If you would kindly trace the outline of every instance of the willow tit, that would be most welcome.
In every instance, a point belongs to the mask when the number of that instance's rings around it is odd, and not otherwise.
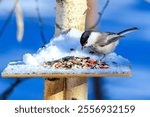
[[[106,32],[100,32],[86,31],[83,33],[80,39],[80,44],[81,42],[82,49],[85,48],[89,48],[95,52],[100,53],[98,54],[103,54],[105,57],[105,54],[109,54],[109,53],[113,52],[116,47],[118,43],[118,40],[123,37],[124,37],[124,35],[134,31],[138,30],[138,28],[134,27],[133,28],[127,29],[118,33]]]

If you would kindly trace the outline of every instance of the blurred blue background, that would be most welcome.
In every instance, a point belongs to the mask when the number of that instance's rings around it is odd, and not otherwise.
[[[104,77],[106,78],[97,79],[98,84],[95,84],[94,79],[90,78],[89,81],[89,99],[96,99],[97,92],[100,96],[99,100],[100,99],[150,99],[150,51],[150,17],[150,3],[145,0],[110,0],[110,3],[103,16],[99,29],[102,31],[109,31],[118,32],[124,29],[137,26],[141,29],[134,33],[129,34],[125,38],[121,40],[119,45],[116,50],[116,53],[130,60],[132,67],[132,77],[118,77],[110,78]],[[1,73],[10,61],[21,60],[24,53],[35,53],[39,47],[44,46],[41,38],[36,9],[36,0],[29,0],[31,1],[24,0],[20,0],[21,6],[23,10],[25,29],[23,40],[21,43],[17,42],[16,35],[17,31],[15,14],[14,13],[9,23],[3,33],[0,37],[0,71]],[[13,100],[16,99],[31,99],[35,100],[39,99],[43,99],[44,85],[44,78],[31,78],[24,81],[17,85],[11,94],[7,99]],[[55,0],[39,0],[39,7],[41,16],[43,21],[44,29],[44,34],[48,44],[50,38],[53,37],[55,25]],[[14,4],[14,0],[2,0],[0,3],[0,31],[10,12]],[[14,83],[16,79],[0,79],[0,96]],[[105,0],[101,0],[101,5],[104,5]],[[94,86],[99,84],[99,87]]]

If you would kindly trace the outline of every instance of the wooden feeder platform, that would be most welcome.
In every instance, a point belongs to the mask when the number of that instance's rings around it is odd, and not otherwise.
[[[49,100],[84,100],[88,99],[88,87],[87,78],[90,77],[98,78],[99,77],[127,77],[131,76],[131,67],[129,63],[123,60],[123,61],[117,63],[117,61],[115,61],[115,63],[110,65],[108,69],[86,69],[88,70],[82,69],[72,70],[68,70],[56,69],[46,68],[42,66],[34,66],[23,64],[24,63],[18,64],[9,64],[2,73],[1,76],[4,78],[30,78],[32,77],[37,78],[41,77],[45,78],[45,84],[44,95],[44,99]]]
[[[1,77],[2,76],[4,78],[29,78],[33,77],[34,78],[38,77],[51,78],[80,78],[95,77],[129,77],[131,76],[131,72],[127,73],[120,73],[106,74],[107,73],[99,74],[87,74],[89,73],[85,74],[61,74],[63,73],[57,74],[59,73],[55,74],[47,73],[48,74],[44,73],[31,73],[17,74],[13,74],[9,73],[11,74],[6,73],[2,73]]]
[[[1,76],[4,78],[27,78],[36,77],[53,78],[79,78],[96,77],[104,77],[109,76],[113,77],[120,76],[131,76],[131,68],[129,64],[119,64],[119,63],[116,65],[117,64],[113,65],[112,63],[108,69],[80,69],[70,70],[56,69],[46,68],[42,66],[34,66],[23,64],[18,64],[8,65],[2,73]]]

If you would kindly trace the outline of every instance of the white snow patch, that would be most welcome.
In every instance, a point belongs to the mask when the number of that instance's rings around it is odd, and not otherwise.
[[[75,29],[71,29],[67,34],[59,35],[59,36],[52,39],[51,42],[44,46],[46,47],[42,48],[41,48],[37,51],[38,52],[32,55],[30,54],[25,54],[23,58],[23,62],[28,65],[40,65],[44,63],[46,61],[50,61],[59,59],[63,57],[69,56],[84,57],[90,57],[94,59],[99,59],[99,56],[95,55],[92,55],[87,52],[90,52],[86,49],[82,51],[81,48],[80,42],[80,38],[82,34],[83,33]],[[70,50],[72,48],[76,50],[72,52]],[[31,62],[34,61],[36,62]]]
[[[80,38],[82,34],[83,33],[75,29],[71,29],[67,34],[63,34],[56,37],[51,40],[45,47],[41,48],[34,54],[30,54],[28,53],[23,56],[23,62],[10,63],[4,71],[3,73],[7,73],[11,74],[16,73],[74,73],[78,74],[85,73],[95,73],[93,74],[100,73],[129,73],[131,72],[130,65],[129,61],[120,56],[119,56],[114,53],[108,54],[105,58],[105,62],[111,66],[107,69],[78,69],[72,70],[56,69],[52,69],[43,67],[43,63],[46,61],[51,61],[59,59],[67,56],[84,57],[89,57],[96,60],[100,60],[101,56],[102,55],[94,54],[90,54],[88,49],[81,50],[80,39]],[[75,51],[70,51],[71,48],[75,49]]]
[[[85,69],[79,69],[71,70],[57,69],[51,68],[53,69],[46,68],[42,66],[38,66],[37,68],[37,66],[29,65],[8,65],[8,66],[4,71],[3,73],[6,74],[32,74],[32,73],[37,74],[48,74],[52,73],[53,74],[55,73],[62,74],[60,73],[64,74],[62,73],[69,74],[81,74],[85,73],[86,75],[86,73],[91,74],[102,74],[100,73],[105,74],[121,74],[130,73],[131,71],[128,66],[123,66],[125,65],[120,66],[119,64],[119,66],[115,66],[111,64],[110,68],[108,69],[89,69],[91,68]]]
[[[23,57],[24,62],[27,64],[34,65],[38,65],[38,63],[36,59],[30,54],[28,53],[29,54],[25,54]]]

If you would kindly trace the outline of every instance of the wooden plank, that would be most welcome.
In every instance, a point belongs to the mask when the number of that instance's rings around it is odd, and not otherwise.
[[[87,100],[88,91],[87,90],[87,79],[85,78],[63,78],[65,79],[61,78],[46,78],[45,81],[45,85],[44,89],[45,87],[44,94],[44,99],[49,100],[84,100],[82,99]]]
[[[66,84],[63,86],[65,86],[64,90],[65,88],[65,100],[87,100],[88,98],[88,85],[87,80],[88,82],[87,78],[78,78],[80,77],[73,78],[69,78],[71,77],[64,79],[66,80]]]
[[[52,78],[70,78],[68,77],[74,78],[79,77],[80,78],[95,77],[108,77],[106,76],[111,77],[109,76],[114,77],[119,76],[117,77],[121,76],[126,77],[126,76],[130,76],[133,75],[129,72],[130,73],[120,73],[122,74],[116,73],[114,73],[110,74],[112,73],[108,74],[41,74],[43,73],[35,74],[11,74],[3,73],[0,75],[4,78],[15,78],[13,77],[18,78],[24,78],[37,77]]]
[[[66,80],[62,79],[58,78],[59,79],[53,78],[47,78],[45,79],[44,92],[44,99],[47,100],[64,100],[64,95],[65,97],[64,93],[65,94],[64,90],[65,86],[64,88],[64,81]]]

